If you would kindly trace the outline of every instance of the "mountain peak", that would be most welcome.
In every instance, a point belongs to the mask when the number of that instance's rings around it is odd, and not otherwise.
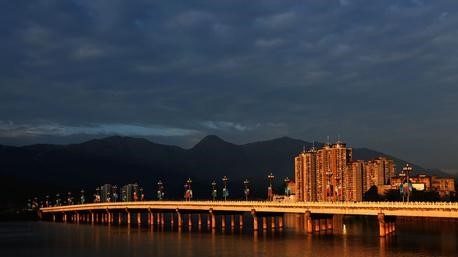
[[[233,144],[225,141],[219,137],[215,135],[209,135],[205,137],[192,148],[192,149],[217,148],[221,147],[222,146],[236,146]]]

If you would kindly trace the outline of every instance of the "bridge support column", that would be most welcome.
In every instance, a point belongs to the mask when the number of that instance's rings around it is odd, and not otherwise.
[[[137,214],[137,225],[141,225],[141,214],[139,211]]]
[[[385,215],[383,213],[379,213],[378,215],[379,229],[379,236],[381,237],[385,237],[386,235],[385,219]]]
[[[319,234],[320,230],[320,221],[321,220],[318,219],[314,220],[315,232],[318,232]]]
[[[119,211],[118,216],[118,225],[121,225],[122,223],[122,215]]]
[[[278,226],[280,230],[283,229],[284,224],[283,223],[283,217],[284,219],[283,215],[282,215],[278,217]]]
[[[55,214],[52,214],[52,219],[54,223],[56,221],[56,217]]]
[[[202,214],[199,213],[198,216],[198,226],[201,227],[202,225]]]
[[[211,215],[210,212],[207,216],[207,227],[209,227],[210,229],[211,225]]]
[[[130,225],[131,223],[131,213],[127,211],[127,224]]]
[[[327,218],[323,218],[321,219],[320,220],[320,228],[321,226],[320,230],[322,231],[326,231],[327,229]]]
[[[161,213],[161,224],[162,226],[165,225],[165,214],[163,213]]]
[[[327,226],[327,230],[333,230],[333,218],[331,217],[332,218],[327,218],[326,220]]]
[[[243,215],[239,215],[239,226],[242,227],[243,227]]]
[[[256,213],[253,209],[251,212],[253,219],[253,231],[258,231],[258,220],[256,214]]]
[[[156,224],[159,225],[160,225],[160,213],[156,213]]]
[[[304,221],[307,233],[313,233],[313,221],[311,216],[311,212],[310,211],[306,211],[304,215]]]
[[[170,224],[173,228],[174,222],[174,214],[172,213],[170,213]]]
[[[76,222],[79,223],[80,221],[80,214],[78,213],[76,213]]]
[[[230,216],[231,228],[233,229],[235,226],[235,219],[234,215],[232,215]]]
[[[177,211],[177,221],[178,227],[181,227],[182,226],[182,222],[183,222],[181,213],[177,210],[176,213]]]
[[[215,215],[212,210],[210,210],[209,217],[211,221],[210,220],[211,224],[211,228],[212,230],[216,229],[216,219]]]
[[[264,216],[262,218],[262,228],[263,230],[267,230],[267,218],[268,217]]]
[[[271,229],[274,230],[275,230],[276,226],[276,218],[277,217],[273,216],[271,218]]]
[[[225,229],[226,225],[226,219],[225,215],[221,215],[221,228],[224,229]]]
[[[95,221],[95,217],[94,216],[96,215],[92,212],[90,213],[91,217],[91,222],[93,225]]]
[[[190,212],[188,215],[188,227],[192,227],[192,215]]]

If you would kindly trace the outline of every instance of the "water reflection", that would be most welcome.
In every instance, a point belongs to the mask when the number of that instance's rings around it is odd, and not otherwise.
[[[219,256],[223,257],[242,256],[282,256],[286,257],[309,256],[345,256],[351,257],[382,256],[396,257],[413,256],[455,256],[458,251],[458,226],[456,221],[442,221],[421,219],[417,220],[398,219],[396,235],[383,238],[378,237],[377,219],[362,217],[339,217],[332,220],[333,229],[318,233],[307,234],[303,215],[287,215],[284,219],[285,228],[281,232],[270,229],[253,232],[251,223],[247,219],[243,227],[239,227],[213,230],[205,226],[180,227],[176,226],[145,226],[73,224],[37,222],[33,223],[0,223],[0,256],[83,256],[87,255],[108,256],[185,256],[194,257]]]

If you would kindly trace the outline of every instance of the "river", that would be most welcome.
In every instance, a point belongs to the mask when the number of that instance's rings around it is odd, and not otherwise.
[[[458,222],[453,220],[436,221],[424,219],[416,220],[397,220],[397,235],[379,239],[375,218],[344,218],[345,229],[334,233],[306,234],[293,216],[285,218],[286,226],[282,231],[253,232],[246,228],[213,232],[204,227],[200,230],[194,226],[190,231],[186,228],[179,231],[176,227],[172,230],[168,227],[141,227],[133,226],[77,224],[70,224],[46,222],[0,222],[0,257],[17,256],[31,256],[35,257],[54,256],[64,257],[69,256],[97,256],[101,257],[132,256],[152,256],[157,257],[168,256],[205,257],[209,256],[230,257],[236,256],[297,257],[301,256],[320,257],[358,257],[381,256],[400,257],[439,256],[458,257]]]

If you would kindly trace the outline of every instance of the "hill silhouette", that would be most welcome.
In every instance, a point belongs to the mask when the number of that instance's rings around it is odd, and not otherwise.
[[[284,177],[294,178],[294,157],[304,148],[308,149],[313,145],[309,142],[286,137],[240,145],[230,143],[212,134],[204,138],[192,148],[186,149],[180,147],[154,143],[142,138],[116,136],[91,140],[80,144],[58,145],[41,144],[18,147],[0,145],[0,161],[1,165],[0,176],[0,206],[16,206],[27,198],[36,195],[54,194],[54,192],[72,190],[78,193],[83,187],[90,195],[98,185],[107,183],[120,185],[137,182],[145,188],[146,197],[152,198],[158,179],[164,181],[168,198],[182,198],[183,184],[187,178],[192,178],[196,198],[205,199],[209,198],[210,184],[213,179],[220,185],[222,176],[229,176],[229,186],[231,197],[242,198],[243,179],[251,180],[254,197],[264,197],[268,172],[273,172],[276,177],[275,184],[279,191]],[[397,158],[366,148],[354,148],[353,159],[369,160],[381,156],[385,156],[394,160],[399,170],[406,162]],[[413,165],[415,171],[427,171],[423,168]],[[436,170],[435,175],[447,175]]]

